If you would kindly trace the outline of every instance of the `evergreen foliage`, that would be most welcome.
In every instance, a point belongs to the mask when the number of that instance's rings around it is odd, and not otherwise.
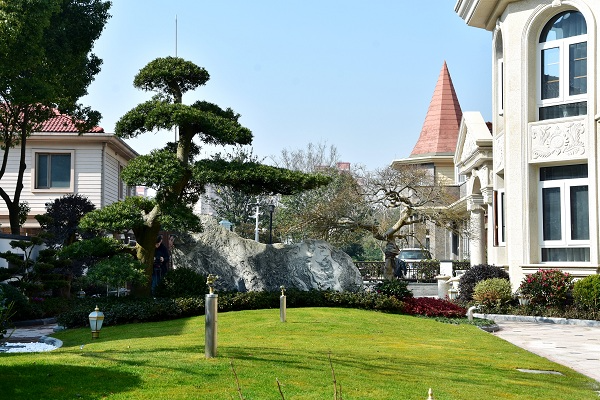
[[[458,300],[465,303],[471,301],[473,298],[473,292],[477,283],[485,279],[498,278],[509,280],[509,274],[503,269],[493,265],[481,264],[472,267],[465,272],[460,278],[459,283],[459,296]]]

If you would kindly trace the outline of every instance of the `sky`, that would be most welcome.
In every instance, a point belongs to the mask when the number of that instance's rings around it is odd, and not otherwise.
[[[240,122],[253,132],[253,153],[267,162],[285,150],[305,149],[308,143],[334,145],[343,161],[373,169],[386,167],[395,159],[408,157],[418,138],[441,68],[446,61],[463,111],[480,111],[486,121],[491,119],[491,32],[469,27],[454,11],[454,0],[113,0],[110,19],[92,51],[103,60],[102,69],[81,101],[104,115],[100,124],[107,132],[113,132],[118,119],[137,105],[150,99],[153,94],[133,88],[133,78],[140,69],[155,58],[176,55],[205,68],[211,77],[206,85],[184,95],[183,102],[189,104],[197,100],[211,101],[223,108],[230,107],[241,115]],[[126,142],[140,154],[144,154],[173,140],[174,132],[145,133]],[[205,155],[215,150],[207,149]]]

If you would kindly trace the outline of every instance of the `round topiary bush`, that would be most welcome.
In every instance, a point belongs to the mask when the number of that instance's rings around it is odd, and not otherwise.
[[[206,277],[199,274],[195,271],[189,268],[178,268],[168,272],[164,277],[156,288],[155,293],[156,297],[161,297],[174,298],[194,296],[202,296],[208,292],[208,288],[206,284]]]
[[[594,310],[600,310],[600,275],[590,275],[574,283],[573,294],[575,303]]]
[[[473,299],[488,308],[497,309],[510,302],[512,298],[512,291],[510,281],[503,278],[493,278],[489,279],[485,279],[477,283],[473,292]]]
[[[462,275],[459,281],[459,295],[458,300],[465,303],[471,301],[473,298],[473,292],[477,283],[486,279],[499,278],[509,280],[509,274],[503,269],[493,265],[481,264],[472,267]]]

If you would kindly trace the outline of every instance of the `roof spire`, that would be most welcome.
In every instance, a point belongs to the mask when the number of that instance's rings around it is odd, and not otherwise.
[[[443,154],[453,154],[456,150],[459,128],[462,116],[462,112],[460,106],[448,69],[446,62],[444,61],[429,107],[419,138],[409,157],[428,155]]]

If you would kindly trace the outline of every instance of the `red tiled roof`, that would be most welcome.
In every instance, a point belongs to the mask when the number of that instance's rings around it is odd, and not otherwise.
[[[56,109],[55,112],[55,116],[54,116],[42,123],[41,128],[36,131],[43,132],[68,132],[77,133],[79,132],[70,117],[59,113]],[[88,131],[95,133],[104,133],[104,128],[97,126]]]
[[[462,116],[460,105],[445,61],[439,76],[419,138],[410,156],[429,155],[438,154],[442,153],[446,154],[455,152],[458,138],[459,128]]]

